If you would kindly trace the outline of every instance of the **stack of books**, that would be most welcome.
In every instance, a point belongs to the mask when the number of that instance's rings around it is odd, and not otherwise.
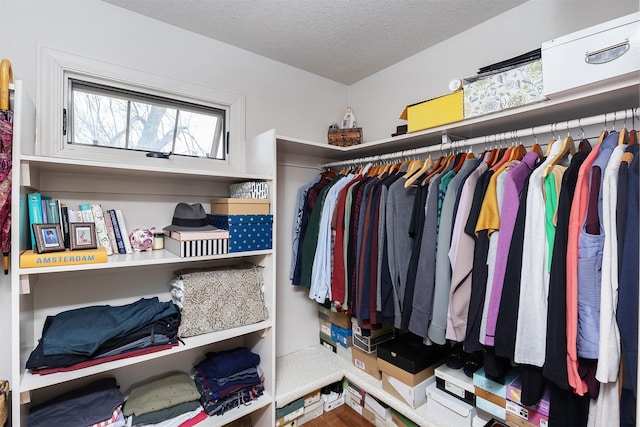
[[[51,223],[60,224],[63,235],[65,248],[70,248],[69,224],[83,222],[95,224],[96,240],[98,247],[104,247],[107,255],[118,254],[128,254],[133,252],[123,214],[120,209],[103,209],[99,203],[85,203],[78,205],[77,209],[72,207],[61,201],[36,192],[27,194],[32,247],[35,247],[35,238],[31,224]]]
[[[192,257],[227,254],[229,250],[229,231],[222,229],[215,229],[203,231],[165,231],[164,248],[176,255],[182,257]]]

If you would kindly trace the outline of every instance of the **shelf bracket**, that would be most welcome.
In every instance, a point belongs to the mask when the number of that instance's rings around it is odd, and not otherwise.
[[[38,276],[28,275],[20,275],[19,282],[19,294],[22,295],[29,294],[31,293],[31,289],[32,279],[33,281],[34,285],[37,280]]]

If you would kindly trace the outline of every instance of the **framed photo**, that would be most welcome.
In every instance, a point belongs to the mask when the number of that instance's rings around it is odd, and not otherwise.
[[[93,249],[97,248],[97,242],[95,232],[95,224],[91,222],[81,222],[79,223],[70,223],[70,250]]]
[[[64,240],[60,224],[56,223],[45,223],[43,224],[34,224],[32,225],[34,233],[36,245],[36,252],[41,253],[61,251],[65,251]]]

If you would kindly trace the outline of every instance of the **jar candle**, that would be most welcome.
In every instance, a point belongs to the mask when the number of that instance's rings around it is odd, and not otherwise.
[[[164,247],[164,234],[162,233],[154,233],[154,236],[152,249],[155,250],[163,249]]]

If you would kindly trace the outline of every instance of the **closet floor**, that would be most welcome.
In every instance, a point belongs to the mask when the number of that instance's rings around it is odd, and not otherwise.
[[[323,413],[323,415],[304,424],[305,426],[312,427],[370,427],[373,425],[347,405],[342,405],[329,412]]]

